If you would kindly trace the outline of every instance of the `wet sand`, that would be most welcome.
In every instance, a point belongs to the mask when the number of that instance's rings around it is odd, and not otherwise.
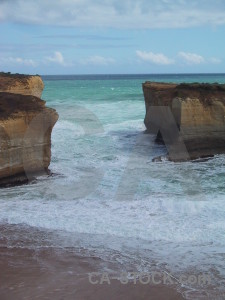
[[[27,249],[15,247],[6,247],[0,246],[0,300],[44,299],[65,300],[121,300],[177,300],[185,299],[173,288],[165,285],[145,285],[138,282],[134,285],[133,281],[123,285],[119,280],[114,279],[110,279],[110,284],[106,282],[94,285],[89,282],[88,273],[97,272],[108,269],[112,270],[113,266],[99,258],[93,257],[78,256],[73,249],[41,248],[35,249]]]

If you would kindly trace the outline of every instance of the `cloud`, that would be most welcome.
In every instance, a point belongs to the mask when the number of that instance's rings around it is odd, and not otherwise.
[[[179,52],[178,55],[181,58],[187,63],[190,64],[200,64],[205,62],[205,58],[200,55],[194,53],[184,52]]]
[[[95,55],[97,56],[91,56],[87,58],[80,60],[80,63],[84,65],[96,65],[107,66],[107,65],[115,63],[115,60],[112,58],[108,58],[101,56]]]
[[[64,58],[61,52],[57,51],[56,51],[53,56],[48,57],[45,59],[49,62],[52,62],[57,64],[64,65],[62,66],[66,65]]]
[[[127,28],[184,28],[196,26],[215,25],[215,26],[225,24],[225,4],[224,0],[212,0],[199,1],[195,0],[191,1],[183,0],[109,0],[62,0],[58,1],[52,0],[12,0],[0,0],[0,22],[9,22],[33,24],[57,25],[81,27],[94,27]]]
[[[148,62],[160,65],[169,65],[174,63],[174,60],[171,59],[164,55],[165,54],[159,53],[148,52],[137,50],[136,53],[137,57],[142,60]]]
[[[36,62],[32,59],[26,59],[18,57],[4,57],[6,58],[1,58],[0,61],[1,64],[6,65],[11,64],[9,65],[15,64],[19,65],[30,66],[34,67],[37,66],[37,62]]]
[[[214,57],[209,58],[205,58],[202,56],[198,54],[194,53],[180,51],[177,55],[177,58],[179,58],[187,64],[192,65],[196,65],[206,63],[216,64],[220,64],[222,61],[221,59]],[[154,64],[163,65],[167,65],[174,64],[177,60],[169,58],[165,55],[161,53],[156,53],[143,51],[137,50],[136,53],[137,56],[140,60],[148,62]]]
[[[222,61],[223,60],[213,57],[212,56],[209,60],[211,63],[216,64],[220,64]]]

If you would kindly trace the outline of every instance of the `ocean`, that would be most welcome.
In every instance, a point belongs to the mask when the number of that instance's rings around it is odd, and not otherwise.
[[[29,184],[0,190],[0,213],[1,235],[0,242],[9,248],[16,247],[30,249],[38,249],[44,247],[74,248],[78,254],[83,251],[94,254],[104,260],[120,264],[122,269],[137,270],[142,273],[157,269],[174,275],[176,288],[188,299],[224,299],[225,265],[225,155],[219,155],[205,161],[175,163],[167,161],[159,162],[152,162],[153,158],[166,153],[165,145],[154,144],[154,136],[145,133],[144,119],[145,111],[142,83],[146,81],[171,82],[192,82],[225,83],[225,74],[170,74],[166,75],[94,75],[42,76],[45,86],[42,99],[46,100],[48,106],[56,109],[59,114],[59,119],[52,132],[52,149],[51,176],[40,176],[36,181]],[[192,279],[202,274],[210,277],[210,282],[204,285]],[[194,277],[183,284],[178,279],[183,274]]]

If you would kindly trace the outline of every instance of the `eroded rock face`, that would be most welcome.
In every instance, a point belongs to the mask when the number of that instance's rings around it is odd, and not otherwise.
[[[32,95],[41,98],[42,92],[44,88],[44,84],[40,76],[33,76],[20,74],[16,74],[0,73],[0,92],[8,92],[17,94],[28,95]]]
[[[163,139],[169,151],[169,159],[177,161],[192,159],[209,156],[217,154],[225,153],[225,85],[215,84],[174,84],[147,82],[143,84],[143,89],[145,100],[146,109],[145,124],[148,131],[156,134]]]
[[[47,171],[51,160],[51,133],[54,125],[58,119],[58,113],[53,109],[47,108],[44,101],[37,97],[30,95],[15,94],[10,92],[0,92],[0,186],[17,183],[27,182],[31,177],[39,172]],[[42,88],[30,92],[34,94],[38,93],[41,94]],[[19,89],[22,91],[22,84]],[[37,81],[41,80],[39,76]]]

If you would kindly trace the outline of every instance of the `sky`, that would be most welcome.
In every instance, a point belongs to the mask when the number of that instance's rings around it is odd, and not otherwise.
[[[179,73],[225,73],[225,0],[219,0],[120,0],[0,0],[0,71],[33,74],[134,74]]]

